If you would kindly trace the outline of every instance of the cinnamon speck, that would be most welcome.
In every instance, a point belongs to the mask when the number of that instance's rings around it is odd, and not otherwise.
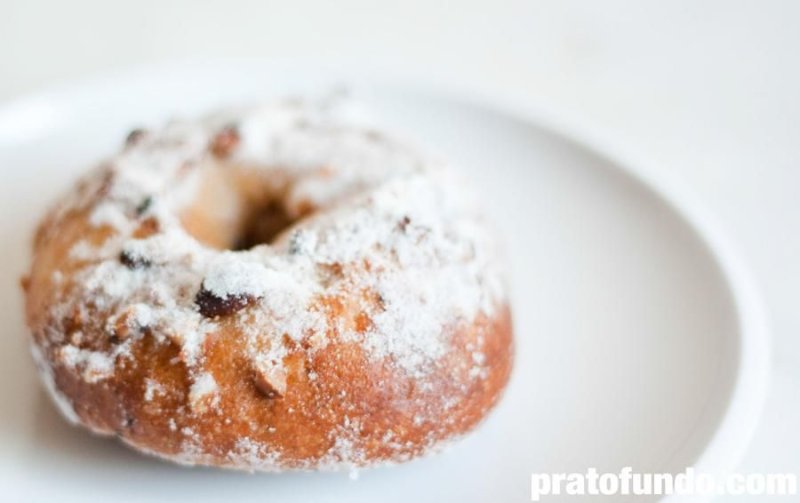
[[[150,217],[141,221],[140,225],[137,228],[133,233],[133,237],[137,239],[142,239],[147,238],[159,232],[160,226],[158,219],[154,217]]]

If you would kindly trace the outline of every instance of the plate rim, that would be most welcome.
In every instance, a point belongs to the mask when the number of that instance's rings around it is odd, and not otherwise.
[[[769,386],[771,362],[770,332],[766,308],[753,275],[736,246],[720,224],[687,187],[666,175],[668,171],[651,159],[647,160],[594,124],[563,109],[530,97],[503,93],[499,86],[492,88],[472,82],[383,66],[366,66],[337,62],[316,62],[308,58],[295,59],[263,58],[212,58],[200,57],[161,61],[122,67],[114,70],[96,73],[50,86],[0,102],[0,148],[12,147],[21,140],[8,135],[15,118],[33,107],[69,108],[70,95],[95,87],[104,87],[125,79],[141,79],[150,74],[197,71],[201,67],[234,68],[245,69],[254,67],[287,68],[307,74],[313,68],[312,73],[327,81],[357,82],[393,90],[404,89],[439,99],[454,101],[498,113],[535,127],[605,162],[610,170],[616,171],[655,197],[688,227],[719,268],[720,275],[729,292],[736,315],[738,352],[731,392],[715,430],[705,441],[692,467],[704,473],[720,473],[734,470],[743,458],[759,423]]]

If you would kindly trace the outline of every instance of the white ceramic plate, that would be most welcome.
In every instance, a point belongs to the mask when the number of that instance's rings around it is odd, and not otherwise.
[[[487,207],[504,232],[510,257],[517,347],[516,367],[504,400],[479,430],[444,454],[396,467],[363,472],[356,482],[344,474],[254,475],[174,466],[136,454],[112,440],[96,438],[63,422],[41,391],[28,352],[17,278],[26,267],[30,232],[48,203],[88,166],[115,150],[130,127],[156,123],[176,114],[193,115],[222,105],[290,93],[317,92],[342,79],[309,71],[257,63],[179,65],[141,69],[17,101],[0,110],[0,235],[3,245],[0,299],[4,335],[0,341],[2,408],[0,414],[0,484],[9,501],[325,501],[527,501],[531,472],[616,471],[627,465],[644,472],[677,472],[692,464],[711,470],[730,467],[746,444],[760,407],[765,375],[765,333],[757,301],[729,251],[695,211],[656,190],[604,155],[524,118],[529,115],[379,82],[376,78],[350,76],[356,95],[390,127],[451,157],[483,190]]]

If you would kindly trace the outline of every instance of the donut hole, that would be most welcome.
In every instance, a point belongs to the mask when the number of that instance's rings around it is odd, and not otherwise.
[[[287,229],[291,227],[298,220],[292,218],[281,203],[275,200],[271,200],[263,207],[257,207],[248,212],[243,219],[240,232],[232,244],[232,250],[246,250],[262,244],[270,244]]]
[[[286,181],[275,176],[265,177],[263,170],[244,169],[227,166],[212,166],[203,168],[196,195],[180,214],[181,221],[186,231],[203,244],[214,249],[240,251],[266,244],[270,245],[308,213],[301,216],[290,214],[285,203]]]

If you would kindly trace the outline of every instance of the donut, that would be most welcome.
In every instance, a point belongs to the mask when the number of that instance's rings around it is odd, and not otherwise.
[[[513,353],[512,327],[501,248],[475,194],[448,163],[376,129],[347,98],[277,100],[131,132],[118,152],[88,173],[48,212],[35,233],[31,269],[22,280],[33,357],[45,388],[66,420],[101,435],[112,435],[139,451],[179,463],[261,471],[354,469],[401,462],[439,450],[473,429],[497,403],[510,376]]]

